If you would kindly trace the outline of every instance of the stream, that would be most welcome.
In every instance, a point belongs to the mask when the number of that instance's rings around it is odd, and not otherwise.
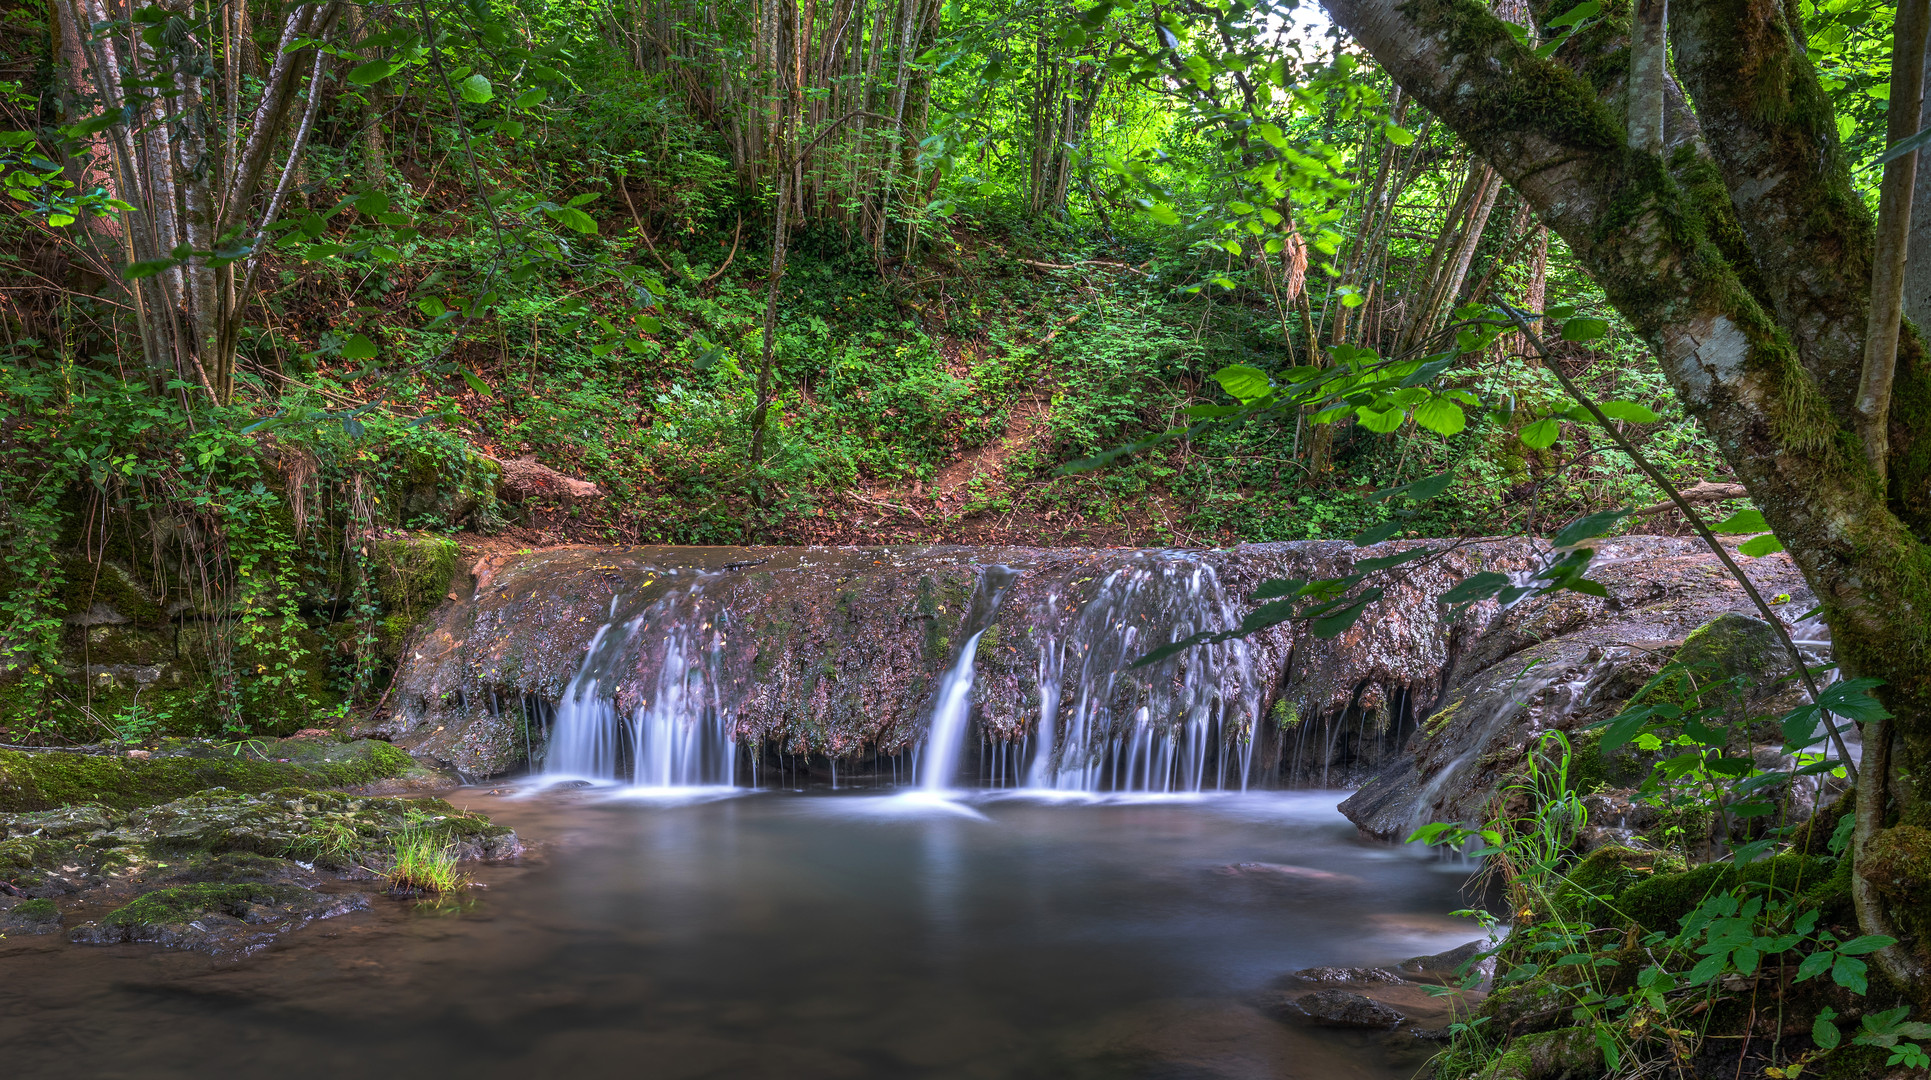
[[[451,800],[516,828],[532,851],[516,863],[484,866],[461,901],[436,904],[377,898],[373,909],[314,924],[244,962],[136,945],[83,949],[57,937],[0,939],[0,1039],[8,1076],[201,1077],[220,1075],[307,1077],[430,1072],[476,1077],[737,1077],[1406,1078],[1435,1047],[1407,1034],[1310,1029],[1269,1017],[1258,1003],[1273,982],[1307,965],[1390,964],[1477,938],[1473,925],[1441,914],[1464,906],[1465,871],[1359,839],[1328,791],[1105,796],[986,793],[949,795],[561,786],[457,789]],[[1447,1016],[1418,993],[1406,1011],[1417,1025],[1440,1026]]]

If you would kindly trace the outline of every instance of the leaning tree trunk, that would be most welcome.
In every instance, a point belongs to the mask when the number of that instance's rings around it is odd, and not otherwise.
[[[1531,204],[1654,349],[1680,398],[1712,436],[1824,604],[1844,670],[1885,680],[1880,696],[1897,717],[1865,732],[1873,765],[1862,773],[1855,863],[1862,872],[1875,849],[1901,850],[1897,828],[1918,828],[1931,806],[1906,779],[1931,763],[1931,393],[1924,351],[1913,337],[1902,342],[1888,416],[1888,482],[1881,481],[1861,451],[1855,406],[1867,328],[1873,252],[1871,218],[1851,186],[1829,102],[1782,5],[1729,0],[1679,0],[1668,7],[1676,86],[1667,87],[1661,152],[1630,146],[1626,124],[1627,41],[1608,33],[1581,35],[1551,58],[1539,59],[1472,0],[1324,0],[1324,4],[1404,89],[1452,127]],[[1923,941],[1859,872],[1852,888],[1864,929],[1907,939],[1876,955],[1882,969],[1911,993],[1925,995]],[[1919,889],[1931,888],[1931,862],[1906,867]],[[1541,19],[1566,11],[1568,0],[1549,0]]]

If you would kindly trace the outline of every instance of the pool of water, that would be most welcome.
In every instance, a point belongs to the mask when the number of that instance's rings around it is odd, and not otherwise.
[[[1280,975],[1309,965],[1389,963],[1477,938],[1471,925],[1442,914],[1465,905],[1465,871],[1358,840],[1328,792],[1045,802],[992,795],[956,800],[878,794],[463,790],[451,800],[515,826],[533,846],[520,863],[485,868],[463,903],[422,905],[380,897],[373,910],[315,924],[251,959],[231,963],[143,946],[84,948],[53,938],[0,940],[0,1056],[9,1077],[460,1075],[465,1077],[828,1078],[1382,1078],[1411,1077],[1428,1050],[1410,1037],[1307,1030],[1269,1018],[1255,1000]]]

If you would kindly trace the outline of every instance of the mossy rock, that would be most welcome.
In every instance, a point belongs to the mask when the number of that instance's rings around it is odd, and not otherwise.
[[[385,743],[365,740],[347,744],[328,743],[318,750],[311,740],[296,739],[258,744],[253,752],[229,753],[207,745],[139,760],[112,754],[0,751],[0,812],[17,813],[90,803],[123,810],[162,803],[217,787],[239,792],[261,792],[286,787],[342,787],[371,783],[420,771],[420,766],[406,753]]]
[[[94,923],[82,924],[69,937],[78,944],[152,943],[175,948],[191,948],[219,955],[245,955],[266,946],[279,934],[309,922],[369,908],[367,897],[359,893],[327,894],[288,884],[245,883],[241,884],[201,883],[151,891]]]
[[[378,630],[379,651],[387,660],[397,658],[410,632],[445,599],[455,574],[458,545],[453,540],[427,533],[377,540],[370,546],[376,589],[385,613]]]
[[[1525,1036],[1512,1040],[1502,1054],[1478,1074],[1481,1080],[1584,1080],[1602,1075],[1602,1056],[1593,1030],[1586,1027],[1571,1027]]]
[[[63,918],[57,906],[52,900],[44,898],[29,898],[21,901],[6,909],[0,909],[0,937],[25,934],[30,935],[51,933],[60,930]]]
[[[1616,908],[1639,927],[1652,931],[1674,931],[1682,919],[1705,899],[1744,884],[1773,885],[1781,889],[1826,900],[1830,883],[1838,870],[1839,859],[1823,856],[1784,854],[1739,867],[1727,863],[1702,865],[1684,872],[1658,876],[1631,886],[1616,899]]]
[[[1612,845],[1590,853],[1572,868],[1551,897],[1563,918],[1603,925],[1617,922],[1615,898],[1632,887],[1683,868],[1683,859],[1674,853]]]

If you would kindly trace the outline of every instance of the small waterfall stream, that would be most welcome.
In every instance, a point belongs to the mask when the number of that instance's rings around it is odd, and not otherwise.
[[[938,687],[925,748],[925,773],[921,785],[928,793],[949,790],[956,780],[973,703],[972,696],[979,643],[990,625],[1008,588],[1019,574],[1007,566],[988,567],[981,579],[966,623],[967,635]]]
[[[727,786],[734,784],[737,752],[731,716],[719,692],[716,660],[725,636],[723,621],[704,618],[701,583],[670,594],[630,620],[602,625],[592,638],[582,664],[557,706],[545,772],[556,775],[620,780],[644,788]],[[640,649],[654,652],[656,676],[645,697],[633,702],[621,702],[619,676]]]
[[[1040,649],[1038,746],[1025,781],[1029,789],[1092,792],[1197,792],[1207,788],[1247,786],[1251,771],[1253,736],[1261,693],[1245,640],[1203,646],[1144,668],[1131,668],[1136,659],[1157,647],[1201,631],[1221,631],[1240,623],[1211,565],[1185,556],[1161,553],[1112,571],[1059,635],[1043,632]],[[1049,592],[1046,605],[1058,606],[1059,594]]]

